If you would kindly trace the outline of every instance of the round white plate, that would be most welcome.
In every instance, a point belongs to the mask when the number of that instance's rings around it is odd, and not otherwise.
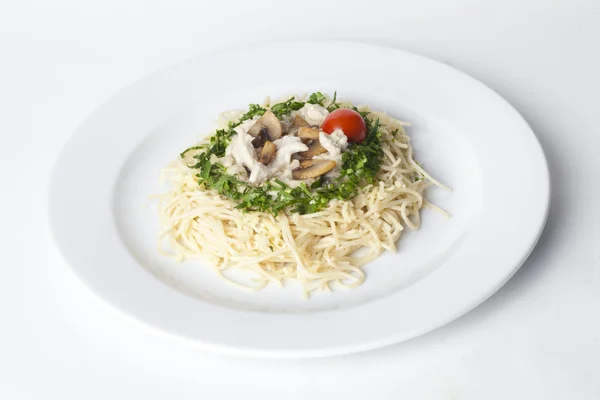
[[[50,219],[57,245],[78,276],[100,297],[143,324],[204,348],[238,354],[277,357],[313,357],[361,351],[405,340],[439,327],[477,306],[506,282],[526,259],[541,233],[549,206],[549,175],[542,149],[528,125],[506,101],[477,81],[445,65],[398,50],[346,42],[303,42],[266,44],[205,55],[151,75],[120,92],[85,121],[65,147],[54,169],[50,190]],[[146,196],[164,191],[157,181],[160,169],[176,158],[180,151],[197,141],[201,134],[210,133],[217,115],[222,111],[262,102],[267,95],[277,98],[288,94],[320,91],[332,94],[336,89],[340,99],[382,110],[414,125],[408,131],[414,143],[416,156],[432,174],[455,190],[429,189],[427,197],[453,214],[450,220],[431,210],[424,210],[421,230],[401,236],[398,254],[386,254],[366,267],[367,281],[355,290],[318,293],[305,301],[295,285],[252,293],[238,291],[217,278],[213,271],[198,261],[179,264],[156,254],[156,238],[159,230],[156,207]]]

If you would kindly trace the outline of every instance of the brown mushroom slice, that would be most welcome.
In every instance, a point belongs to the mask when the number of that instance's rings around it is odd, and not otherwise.
[[[297,153],[301,156],[305,158],[311,158],[317,155],[322,154],[327,152],[327,150],[320,144],[319,140],[310,140],[307,144],[308,146],[308,150],[303,152]]]
[[[316,160],[313,159],[309,160],[304,160],[300,162],[300,167],[292,171],[292,175],[295,180],[305,180],[318,177],[332,170],[336,166],[336,162],[331,160]]]
[[[291,126],[288,122],[284,121],[280,121],[281,126],[282,130],[282,136],[286,136],[289,132],[290,134]]]
[[[268,140],[273,141],[279,139],[282,135],[282,127],[280,122],[273,112],[268,109],[255,123],[248,131],[248,134],[255,137],[259,135],[264,129],[268,135],[270,139]]]
[[[262,164],[267,165],[271,163],[275,157],[277,149],[275,145],[272,142],[268,141],[266,141],[260,153],[259,160]]]
[[[307,127],[301,127],[299,131],[298,130],[298,135],[301,139],[318,140],[320,131],[319,129],[315,129]]]
[[[298,115],[296,115],[293,120],[292,123],[289,128],[289,132],[288,133],[292,135],[297,135],[299,130],[300,129],[304,127],[309,127],[309,125],[303,118]]]
[[[308,122],[298,115],[296,115],[292,122],[292,126],[297,127],[307,127],[311,126],[308,124]]]
[[[266,128],[264,128],[260,130],[260,131],[252,141],[251,144],[252,144],[254,148],[258,148],[263,147],[266,142],[271,140]]]

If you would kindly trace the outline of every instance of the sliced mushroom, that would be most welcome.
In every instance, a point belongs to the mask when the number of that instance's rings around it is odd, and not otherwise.
[[[312,159],[310,160],[304,160],[300,162],[300,167],[292,171],[292,175],[294,179],[299,180],[304,180],[318,177],[332,170],[336,166],[336,162],[331,160],[316,160]]]
[[[303,127],[309,127],[309,125],[303,118],[298,115],[296,115],[293,120],[292,123],[289,128],[289,134],[293,135],[297,135],[299,130]]]
[[[276,147],[272,142],[268,141],[266,141],[260,153],[259,160],[262,164],[266,165],[270,164],[275,157],[277,148]]]
[[[271,140],[276,140],[282,137],[282,127],[280,122],[272,111],[269,110],[264,113],[248,131],[250,135],[255,137],[259,135],[264,129]]]
[[[291,126],[288,122],[284,121],[280,121],[281,126],[282,130],[282,135],[286,135],[289,133],[290,133]]]
[[[319,129],[315,129],[307,127],[301,127],[298,132],[298,137],[302,138],[300,139],[318,140],[320,131]]]
[[[309,127],[309,126],[308,122],[298,115],[296,115],[292,122],[292,126],[297,127]]]
[[[327,151],[321,144],[318,140],[311,140],[306,143],[308,146],[308,150],[303,152],[300,152],[299,155],[305,158],[311,158],[314,156],[328,152]]]
[[[260,131],[256,136],[251,142],[254,148],[259,148],[263,146],[264,146],[265,142],[270,141],[271,141],[270,135],[267,133],[267,129],[265,128],[264,128],[260,130]]]

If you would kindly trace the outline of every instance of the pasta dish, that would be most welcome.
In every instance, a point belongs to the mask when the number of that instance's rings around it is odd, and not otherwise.
[[[422,207],[438,208],[424,199],[424,191],[431,186],[445,187],[428,174],[413,157],[413,148],[404,128],[407,124],[364,106],[356,106],[316,92],[306,97],[295,96],[273,104],[268,98],[262,105],[251,104],[246,112],[227,112],[221,115],[218,129],[206,140],[183,151],[177,161],[162,171],[162,178],[171,188],[159,199],[159,215],[163,231],[160,236],[159,250],[182,261],[200,258],[210,263],[222,278],[240,288],[257,291],[273,284],[281,286],[292,281],[297,282],[305,295],[316,290],[330,291],[340,287],[352,288],[362,284],[366,277],[362,267],[386,251],[396,252],[396,243],[405,229],[419,229]]]

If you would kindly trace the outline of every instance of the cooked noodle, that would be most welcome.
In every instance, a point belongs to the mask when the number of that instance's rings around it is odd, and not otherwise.
[[[382,113],[372,112],[371,116],[379,119],[381,123],[383,156],[377,184],[365,186],[351,201],[332,200],[327,208],[316,213],[300,215],[286,210],[276,217],[266,212],[245,212],[235,209],[236,203],[212,190],[200,188],[195,177],[196,172],[179,161],[163,171],[163,177],[172,185],[172,190],[161,198],[159,206],[160,221],[164,231],[160,237],[159,248],[162,253],[170,255],[180,260],[201,258],[213,265],[220,276],[236,286],[255,291],[263,289],[271,282],[281,285],[287,280],[297,281],[306,294],[318,289],[329,291],[336,286],[352,288],[364,283],[365,275],[361,267],[381,255],[384,250],[395,252],[397,241],[405,228],[418,229],[420,225],[420,208],[429,205],[423,196],[424,190],[431,185],[445,187],[425,172],[413,158],[413,150],[402,123]],[[246,282],[239,282],[226,276],[225,271],[244,270],[251,279]],[[391,132],[396,129],[397,133],[393,137]]]

